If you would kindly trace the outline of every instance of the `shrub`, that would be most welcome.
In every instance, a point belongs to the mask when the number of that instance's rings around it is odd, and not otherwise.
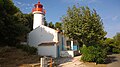
[[[114,53],[120,53],[120,49],[118,48],[113,48],[112,51]]]
[[[93,46],[89,47],[83,46],[83,48],[81,48],[81,52],[83,56],[82,56],[81,60],[90,62],[94,61],[95,55],[92,54],[91,51],[93,48]]]
[[[88,46],[90,47],[83,46],[81,49],[81,51],[82,55],[81,60],[89,62],[93,62],[100,63],[105,63],[105,59],[107,56],[107,49],[105,49],[99,46]]]
[[[30,54],[37,54],[37,48],[29,46],[30,45],[17,45],[15,46],[19,49],[23,49],[22,50]]]

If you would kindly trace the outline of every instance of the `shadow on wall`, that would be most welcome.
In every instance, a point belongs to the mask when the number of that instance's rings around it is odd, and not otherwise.
[[[51,28],[50,28],[42,25],[38,27],[30,32],[28,38],[28,44],[32,46],[38,47],[39,44],[47,42],[58,42],[57,39],[58,41],[57,36],[58,32],[55,30]]]
[[[52,42],[56,41],[57,43],[57,32],[54,31],[57,31],[53,29],[45,26],[44,26],[40,28],[42,29],[41,30],[42,34],[40,35],[41,39],[41,42]]]

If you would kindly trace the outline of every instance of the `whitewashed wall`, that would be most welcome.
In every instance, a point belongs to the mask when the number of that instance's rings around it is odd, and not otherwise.
[[[33,25],[33,29],[34,29],[41,25],[45,25],[44,24],[43,20],[44,16],[43,14],[38,14],[40,13],[36,14],[38,13],[34,14]]]
[[[53,46],[39,46],[38,49],[38,55],[45,56],[51,56],[55,58],[57,57],[57,46],[55,45]]]
[[[46,42],[58,42],[58,32],[55,30],[51,28],[50,28],[42,25],[38,27],[29,33],[28,38],[28,44],[35,47],[38,47],[39,44]]]

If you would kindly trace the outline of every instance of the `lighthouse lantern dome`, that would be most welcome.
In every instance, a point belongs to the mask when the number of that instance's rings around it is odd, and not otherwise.
[[[32,10],[33,15],[34,13],[38,13],[45,14],[45,10],[43,9],[43,5],[39,2],[36,4],[35,4],[33,9]]]

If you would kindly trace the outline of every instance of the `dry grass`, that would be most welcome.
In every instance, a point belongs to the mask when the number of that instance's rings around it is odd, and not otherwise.
[[[39,61],[40,56],[36,55],[31,55],[21,50],[14,47],[10,47],[6,46],[7,47],[0,47],[0,67],[18,67],[19,65],[26,64],[34,63],[38,63]]]

